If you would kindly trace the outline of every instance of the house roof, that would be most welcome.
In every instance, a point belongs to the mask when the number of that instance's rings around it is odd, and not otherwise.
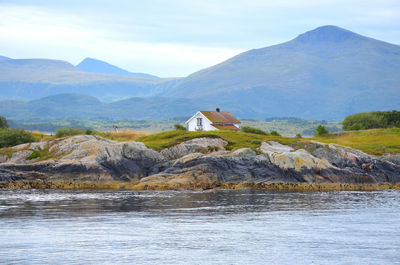
[[[200,111],[207,119],[214,123],[240,123],[240,121],[233,116],[230,112],[226,112],[208,111]]]
[[[220,130],[238,130],[240,129],[235,126],[230,124],[224,125],[212,124],[212,126]]]

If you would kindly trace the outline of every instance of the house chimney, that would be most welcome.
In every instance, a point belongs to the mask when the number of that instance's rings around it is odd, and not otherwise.
[[[220,108],[216,108],[216,112],[220,112]]]

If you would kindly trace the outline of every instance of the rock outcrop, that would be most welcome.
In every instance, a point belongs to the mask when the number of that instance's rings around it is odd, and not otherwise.
[[[52,141],[20,145],[11,148],[7,154],[0,156],[0,181],[19,181],[23,180],[60,181],[124,182],[133,183],[138,187],[145,188],[150,186],[176,188],[182,187],[213,188],[222,183],[277,182],[284,183],[347,183],[351,184],[378,183],[400,183],[400,164],[397,156],[378,157],[369,155],[357,150],[336,145],[311,142],[300,150],[274,141],[263,142],[257,152],[249,148],[244,148],[232,151],[226,151],[227,141],[217,138],[196,138],[157,152],[138,142],[116,142],[96,136],[76,136]]]

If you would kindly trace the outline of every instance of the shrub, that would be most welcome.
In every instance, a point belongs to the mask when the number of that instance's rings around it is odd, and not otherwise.
[[[25,131],[26,130],[8,129],[0,129],[0,148],[13,146],[25,143],[35,142],[35,139],[31,132]]]
[[[245,126],[241,127],[241,129],[242,132],[251,133],[265,135],[266,135],[268,134],[264,131],[260,129],[248,126]]]
[[[299,132],[297,135],[296,133],[296,138],[300,138],[298,139],[302,138],[302,136]]]
[[[255,139],[251,141],[251,144],[256,145],[261,145],[262,141],[257,139]]]
[[[94,130],[89,128],[88,128],[85,130],[85,134],[88,135],[94,135],[98,133]]]
[[[281,136],[276,130],[272,130],[270,133],[271,135],[276,136]]]
[[[0,116],[0,129],[3,128],[8,128],[8,123],[6,118],[2,116]]]
[[[315,135],[317,136],[321,136],[329,134],[328,128],[327,130],[326,127],[322,125],[318,125],[317,129],[316,127],[316,131]]]
[[[63,129],[58,129],[56,132],[56,137],[59,138],[68,136],[81,135],[85,134],[85,130],[84,130],[80,128],[61,128]]]
[[[182,125],[177,123],[178,124],[174,124],[175,129],[178,130],[186,130],[186,127]]]

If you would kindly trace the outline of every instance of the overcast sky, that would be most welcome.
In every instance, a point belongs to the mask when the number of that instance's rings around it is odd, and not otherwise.
[[[73,64],[77,64],[86,57],[96,58],[119,66],[133,72],[143,72],[163,76],[185,76],[202,68],[211,66],[246,50],[268,46],[287,41],[304,32],[323,25],[336,25],[364,35],[396,44],[400,44],[400,0],[282,0],[278,1],[244,0],[219,1],[215,0],[160,0],[122,1],[86,0],[80,1],[72,0],[0,1],[0,55],[16,58],[46,58],[67,60]]]

